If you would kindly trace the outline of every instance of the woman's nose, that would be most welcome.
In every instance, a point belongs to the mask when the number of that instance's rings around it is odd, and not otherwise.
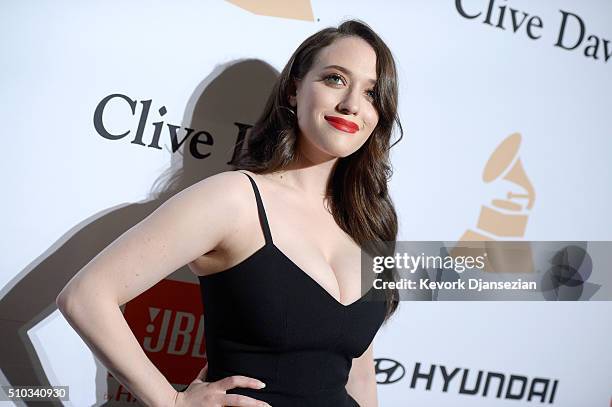
[[[342,100],[339,104],[338,109],[344,114],[356,114],[359,110],[359,102],[358,95],[356,91],[347,92]]]

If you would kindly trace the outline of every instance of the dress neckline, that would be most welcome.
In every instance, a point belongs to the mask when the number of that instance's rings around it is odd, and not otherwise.
[[[307,273],[292,260],[277,246],[273,243],[266,243],[249,256],[235,265],[225,270],[216,272],[208,275],[198,275],[198,279],[203,280],[220,278],[224,275],[226,276],[231,273],[242,267],[247,263],[251,261],[266,250],[272,250],[278,254],[287,262],[291,269],[295,270],[297,275],[302,276],[302,279],[310,282],[318,292],[329,299],[333,303],[340,307],[347,309],[365,300],[374,287],[372,286],[361,296],[353,302],[346,304],[342,303],[324,288],[311,276]]]

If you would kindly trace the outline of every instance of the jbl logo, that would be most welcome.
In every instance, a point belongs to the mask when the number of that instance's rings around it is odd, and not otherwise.
[[[167,309],[163,310],[159,308],[149,307],[149,323],[146,327],[146,331],[149,336],[145,336],[142,345],[146,352],[158,352],[163,351],[169,354],[176,355],[190,355],[194,357],[204,357],[203,345],[204,322],[203,315],[199,315],[196,325],[196,316],[192,313]]]
[[[132,300],[126,305],[124,315],[131,329],[149,358],[171,383],[182,384],[190,383],[206,362],[205,357],[204,320],[199,285],[187,282],[170,280],[163,280],[153,287]]]

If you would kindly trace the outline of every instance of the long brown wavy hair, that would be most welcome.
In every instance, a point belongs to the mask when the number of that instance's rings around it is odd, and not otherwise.
[[[340,157],[334,167],[327,186],[326,197],[331,212],[337,224],[365,250],[374,255],[387,255],[394,250],[398,226],[397,215],[388,192],[387,184],[392,174],[388,150],[404,136],[397,109],[398,99],[398,82],[396,68],[392,53],[380,37],[364,21],[350,20],[342,23],[336,28],[332,27],[324,29],[307,38],[295,51],[282,71],[273,88],[261,117],[250,130],[249,136],[245,139],[246,146],[238,146],[239,153],[228,163],[236,169],[245,169],[259,174],[271,173],[285,168],[297,158],[297,146],[298,128],[296,116],[290,107],[288,97],[295,92],[295,81],[303,78],[311,68],[320,50],[328,46],[337,39],[354,36],[364,40],[375,50],[377,79],[374,89],[374,104],[379,116],[377,125],[368,139],[357,151],[345,157]],[[399,297],[397,289],[389,290],[385,291],[386,313],[385,322],[398,307]],[[383,281],[394,281],[395,269],[386,269],[382,274]],[[390,140],[395,124],[399,130],[400,138],[390,147]]]

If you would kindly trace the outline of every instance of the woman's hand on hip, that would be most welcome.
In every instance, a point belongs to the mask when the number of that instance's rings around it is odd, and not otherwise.
[[[226,391],[238,387],[257,389],[265,388],[265,384],[256,379],[238,375],[225,378],[215,382],[205,382],[208,368],[207,363],[184,392],[178,392],[175,401],[175,407],[189,407],[193,406],[204,407],[221,407],[225,406],[250,407],[272,407],[267,403],[247,396],[235,394],[227,394]]]

